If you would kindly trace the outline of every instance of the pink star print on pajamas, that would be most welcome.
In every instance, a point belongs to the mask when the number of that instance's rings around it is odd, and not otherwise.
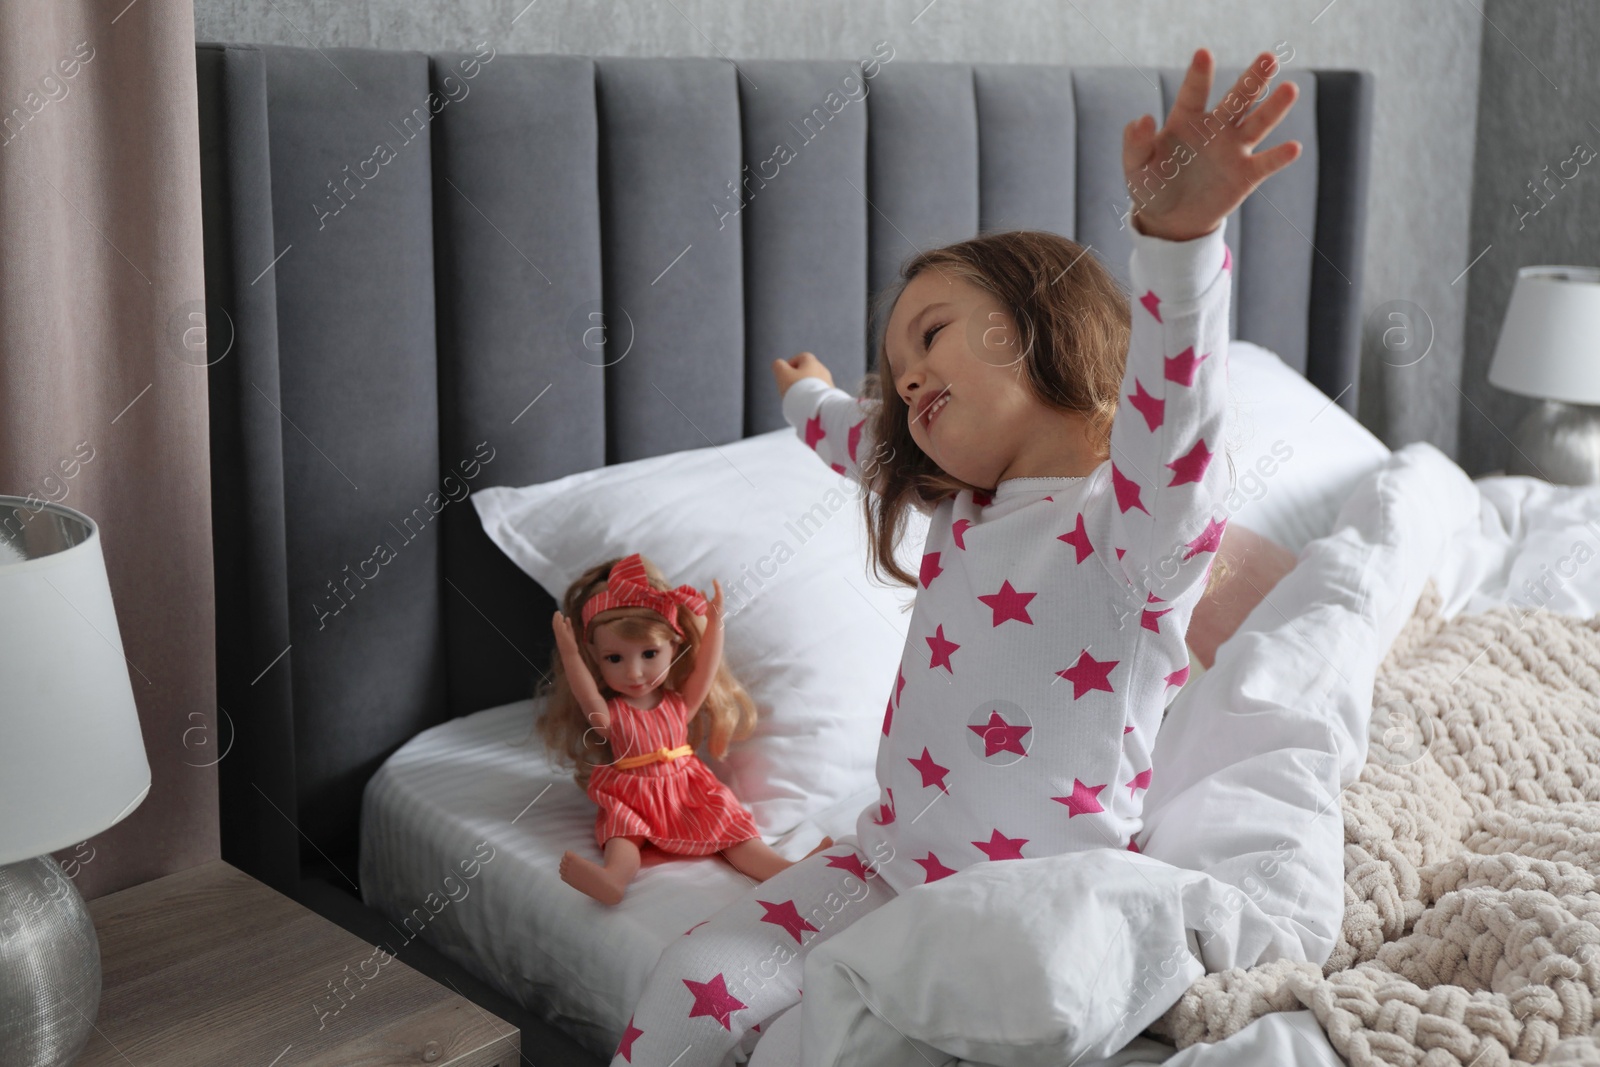
[[[857,819],[858,848],[885,859],[874,869],[896,892],[951,876],[971,864],[1104,847],[1136,849],[1155,742],[1165,707],[1189,677],[1186,631],[1226,526],[1227,464],[1215,462],[1226,438],[1228,314],[1233,273],[1223,227],[1184,243],[1133,234],[1131,330],[1107,458],[1081,475],[1006,477],[991,488],[964,489],[929,505],[926,541],[909,561],[917,576],[903,655],[886,697],[876,768],[880,794]],[[815,378],[792,384],[783,402],[785,418],[822,460],[862,479],[861,459],[874,453],[868,404]]]
[[[724,975],[720,973],[705,983],[683,978],[683,983],[694,996],[694,1002],[688,1013],[688,1017],[711,1016],[725,1029],[731,1029],[728,1018],[734,1011],[745,1008],[746,1004],[731,995],[727,989]]]
[[[805,931],[818,932],[818,929],[800,915],[794,901],[790,900],[777,904],[761,900],[756,900],[766,911],[761,921],[781,926],[798,942],[802,942],[801,933]]]
[[[829,855],[827,866],[839,868],[847,871],[859,879],[864,881],[877,873],[876,867],[868,868],[856,855],[852,853],[841,856]]]
[[[1025,838],[1008,838],[996,828],[988,841],[974,841],[973,844],[987,855],[990,860],[1015,859],[1023,858],[1020,847],[1028,842]]]
[[[635,1039],[642,1035],[643,1031],[634,1026],[632,1017],[630,1017],[616,1053],[631,1063],[632,1050]]]
[[[1098,794],[1107,787],[1103,784],[1091,787],[1075,779],[1071,795],[1064,797],[1052,797],[1051,799],[1066,805],[1071,816],[1089,813],[1098,813],[1104,810],[1098,800]]]
[[[1058,539],[1073,546],[1075,554],[1075,562],[1080,564],[1093,553],[1093,549],[1088,539],[1083,516],[1080,512],[1076,517],[1074,529],[1065,534],[1059,535]]]
[[[1109,680],[1109,674],[1119,663],[1114,660],[1098,661],[1085,649],[1071,668],[1055,672],[1061,677],[1073,683],[1073,698],[1077,699],[1091,691],[1098,689],[1113,694],[1114,690]]]
[[[991,711],[988,722],[980,725],[971,725],[967,727],[985,741],[985,757],[993,756],[1002,752],[1013,752],[1019,755],[1028,755],[1022,744],[1022,737],[1031,731],[1031,727],[1011,725],[1004,720],[999,711]]]
[[[1010,581],[1005,581],[998,592],[986,595],[980,595],[977,599],[990,607],[993,612],[993,625],[997,627],[1003,622],[1014,619],[1031,625],[1033,620],[1028,616],[1027,605],[1037,594],[1019,592],[1012,587]]]

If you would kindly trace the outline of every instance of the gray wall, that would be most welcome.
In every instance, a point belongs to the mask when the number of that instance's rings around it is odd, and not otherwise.
[[[1456,455],[1464,313],[1469,278],[1476,285],[1482,261],[1459,283],[1451,284],[1483,243],[1468,241],[1481,40],[1490,34],[1472,3],[1389,4],[1368,0],[1219,0],[1201,5],[1173,0],[1019,0],[1002,4],[972,0],[801,0],[773,2],[714,0],[632,0],[594,5],[566,0],[433,0],[194,0],[197,40],[426,50],[471,49],[482,40],[508,52],[761,58],[861,58],[881,39],[894,45],[896,59],[1109,65],[1186,66],[1195,46],[1210,47],[1222,65],[1241,65],[1284,40],[1295,49],[1289,67],[1360,67],[1376,74],[1375,137],[1363,306],[1372,317],[1391,301],[1410,301],[1432,321],[1432,348],[1418,363],[1383,348],[1381,323],[1370,323],[1364,345],[1359,417],[1392,447],[1423,438]],[[1544,158],[1575,133],[1551,133]]]
[[[1478,159],[1472,207],[1470,256],[1484,253],[1461,284],[1468,286],[1466,365],[1462,380],[1460,462],[1470,473],[1504,468],[1518,421],[1534,402],[1496,389],[1486,382],[1487,371],[1518,267],[1536,264],[1600,265],[1600,155],[1600,114],[1600,84],[1594,50],[1600,39],[1600,5],[1573,0],[1532,3],[1491,0],[1484,9],[1488,21],[1482,41],[1483,86],[1477,130]],[[1569,162],[1579,144],[1589,150]]]

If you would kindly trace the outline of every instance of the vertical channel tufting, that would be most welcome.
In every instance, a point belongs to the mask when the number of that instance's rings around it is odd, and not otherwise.
[[[237,733],[220,773],[225,857],[282,889],[330,864],[353,873],[361,788],[380,761],[414,734],[450,716],[517,699],[550,653],[549,600],[484,542],[457,487],[529,483],[640,456],[730,440],[775,426],[766,362],[804,347],[822,352],[848,387],[863,369],[866,298],[912,250],[969,236],[981,225],[1067,227],[1122,278],[1128,254],[1120,149],[1122,125],[1143,112],[1166,115],[1160,82],[1180,71],[1033,68],[1071,96],[1029,84],[1025,68],[879,62],[865,99],[851,99],[751,196],[730,200],[730,184],[771,157],[764,138],[815,111],[805,97],[854,63],[662,60],[497,55],[469,80],[453,55],[200,44],[202,189],[205,212],[220,697]],[[1296,358],[1293,336],[1272,341],[1275,299],[1306,308],[1306,377],[1354,411],[1374,78],[1362,71],[1316,71],[1280,138],[1301,140],[1309,156],[1270,183],[1229,234],[1243,263],[1235,294],[1243,335]],[[1070,184],[1049,181],[1052,109],[1071,119]],[[480,442],[495,451],[476,479],[462,478]]]
[[[708,59],[607,58],[597,59],[604,298],[607,321],[606,392],[607,461],[614,463],[736,440],[743,435],[745,387],[741,226],[728,198],[742,167],[737,79],[744,78],[730,62]]]
[[[827,364],[840,388],[856,390],[865,371],[867,260],[867,100],[877,82],[851,62],[756,61],[743,64],[740,88],[743,158],[740,199],[724,201],[743,224],[747,366],[745,433],[759,433],[785,426],[769,362],[809,349]]]
[[[884,66],[869,100],[868,160],[869,164],[869,284],[874,297],[895,280],[902,263],[916,252],[973,237],[978,231],[979,208],[977,116],[971,68],[965,65],[900,62]]]
[[[1278,125],[1254,150],[1260,153],[1293,139],[1302,143],[1302,155],[1286,169],[1266,179],[1241,207],[1245,247],[1240,249],[1235,302],[1238,320],[1234,336],[1256,343],[1280,355],[1287,364],[1303,374],[1307,371],[1309,312],[1313,263],[1320,159],[1316,123],[1316,77],[1311,71],[1286,71],[1274,80],[1274,92],[1281,81],[1292,80],[1300,90],[1294,106]]]
[[[206,312],[219,734],[217,763],[223,859],[273,888],[290,893],[300,876],[293,724],[294,695],[289,669],[262,672],[290,643],[282,438],[293,432],[256,387],[278,402],[279,361],[276,279],[261,267],[276,257],[269,170],[267,88],[263,53],[256,47],[202,45],[197,49],[198,113],[206,286]]]
[[[1307,378],[1353,416],[1358,411],[1361,341],[1361,302],[1371,149],[1375,78],[1369,71],[1323,70],[1312,72],[1317,79],[1318,193],[1309,323]]]
[[[981,230],[1038,229],[1074,237],[1076,230],[1076,119],[1071,70],[1060,66],[985,64],[974,66],[980,169],[980,226]]]
[[[417,53],[265,48],[276,266],[280,383],[251,382],[257,401],[281,412],[291,648],[272,669],[293,672],[300,828],[310,841],[302,860],[351,856],[355,847],[355,812],[366,780],[393,747],[444,717],[443,624],[437,509],[440,487],[430,148],[435,107],[430,95],[427,57]]]
[[[439,458],[451,502],[443,515],[449,711],[456,716],[528,696],[548,668],[549,618],[556,604],[487,539],[466,494],[486,486],[534,484],[605,464],[605,399],[599,196],[596,175],[597,135],[593,61],[584,57],[462,53],[431,56],[434,89],[454,101],[434,120],[434,186],[441,450]]]
[[[1130,202],[1122,165],[1122,141],[1124,126],[1146,112],[1164,121],[1166,113],[1156,71],[1127,67],[1078,69],[1073,72],[1074,97],[1077,113],[1077,240],[1090,247],[1125,288],[1130,286],[1129,261],[1132,245],[1126,215]]]

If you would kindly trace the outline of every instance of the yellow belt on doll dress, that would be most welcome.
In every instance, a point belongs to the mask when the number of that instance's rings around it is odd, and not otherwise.
[[[685,744],[672,748],[663,747],[656,750],[618,759],[611,765],[618,769],[628,769],[656,762],[667,762],[693,753],[693,746]]]

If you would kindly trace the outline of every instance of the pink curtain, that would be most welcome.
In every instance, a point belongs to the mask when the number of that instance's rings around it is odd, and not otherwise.
[[[206,372],[203,345],[203,278],[193,13],[189,0],[12,0],[0,4],[0,492],[52,501],[82,510],[98,523],[154,783],[142,805],[111,830],[55,854],[88,899],[219,856],[216,761],[227,738],[217,738]]]

